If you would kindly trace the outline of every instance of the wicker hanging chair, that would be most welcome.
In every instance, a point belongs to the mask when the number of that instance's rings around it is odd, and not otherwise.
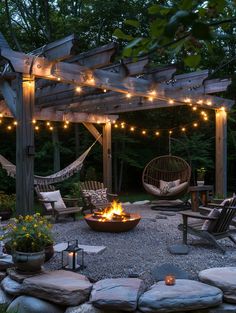
[[[142,175],[142,179],[143,185],[146,191],[151,194],[156,196],[160,199],[170,200],[175,199],[183,195],[187,192],[190,180],[191,174],[191,169],[188,163],[184,159],[174,156],[167,155],[158,157],[151,160],[146,166],[144,170]],[[174,185],[170,188],[163,190],[160,188],[162,183],[164,183],[159,181],[170,182]]]

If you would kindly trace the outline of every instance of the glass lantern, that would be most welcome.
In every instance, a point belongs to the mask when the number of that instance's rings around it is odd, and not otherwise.
[[[62,268],[66,270],[73,271],[77,271],[82,270],[85,268],[84,263],[84,250],[78,246],[78,240],[74,240],[72,241],[68,241],[68,245],[66,249],[62,251]]]

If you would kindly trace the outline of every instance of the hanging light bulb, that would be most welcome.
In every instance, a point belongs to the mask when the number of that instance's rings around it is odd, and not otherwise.
[[[209,100],[205,103],[209,106],[213,105],[211,104],[213,103]]]
[[[75,90],[76,90],[76,92],[80,93],[82,90],[83,89],[79,86],[77,86]]]
[[[157,130],[155,133],[156,136],[159,136],[160,134],[159,130],[158,132]]]
[[[103,91],[105,94],[107,91],[107,89],[104,88]]]
[[[191,99],[189,98],[185,98],[184,101],[186,103],[190,103],[191,101]]]
[[[36,124],[36,120],[34,118],[32,121],[33,124]]]
[[[67,123],[66,125],[65,123],[63,127],[65,128],[63,129],[65,129],[69,128],[68,127]]]
[[[50,122],[47,122],[46,125],[49,126],[51,125]]]
[[[146,130],[143,130],[142,133],[144,135],[146,135],[147,131],[146,133]]]
[[[116,124],[113,126],[116,128],[118,128],[118,125]]]
[[[0,119],[0,125],[2,123],[2,119]]]
[[[59,77],[57,77],[57,80],[60,81],[62,79]]]
[[[1,112],[0,114],[0,118],[3,118],[3,114]]]
[[[16,127],[18,123],[17,122],[17,121],[14,121],[13,123]]]
[[[53,130],[53,126],[51,126],[48,128],[52,131]]]
[[[186,130],[185,126],[184,128],[183,126],[181,130],[183,131],[181,132],[183,132],[187,131]]]
[[[70,122],[67,120],[66,119],[65,124],[69,125]]]
[[[129,93],[127,93],[126,96],[127,98],[131,98],[131,94]]]
[[[133,127],[131,127],[130,130],[132,132],[134,132],[135,128]]]
[[[201,99],[197,101],[197,105],[198,104],[202,105],[203,104],[203,100]]]
[[[208,120],[208,116],[204,116],[204,120],[207,121]]]
[[[39,126],[36,125],[35,128],[36,132],[37,131],[39,130]]]
[[[196,123],[193,123],[194,128],[195,127],[198,127],[198,123],[194,122]]]
[[[7,128],[8,130],[12,130],[12,126],[10,125],[8,125]]]
[[[171,104],[175,103],[174,102],[174,100],[173,99],[169,99],[168,103]]]
[[[195,107],[194,105],[192,108],[193,111],[196,111],[197,109],[196,105]]]
[[[152,90],[148,93],[152,96],[156,96],[157,94],[158,93],[154,90]]]
[[[169,130],[169,131],[170,136],[173,132],[172,130]]]

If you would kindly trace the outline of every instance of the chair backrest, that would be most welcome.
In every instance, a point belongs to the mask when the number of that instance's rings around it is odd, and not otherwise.
[[[104,189],[104,184],[102,182],[92,181],[86,181],[84,182],[80,182],[80,189],[83,190],[91,190]]]
[[[55,191],[55,186],[51,185],[35,185],[35,191],[39,199],[40,197],[41,199],[40,193],[42,192],[46,192]]]
[[[215,225],[212,230],[212,233],[222,233],[227,231],[228,230],[232,220],[236,214],[236,197],[233,197],[229,204],[223,207]]]

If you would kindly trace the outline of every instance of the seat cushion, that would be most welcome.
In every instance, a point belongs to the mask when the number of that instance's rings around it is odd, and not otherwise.
[[[160,190],[161,189],[153,185],[147,183],[143,183],[145,190],[150,193],[154,195],[159,196],[161,194]]]
[[[91,190],[82,190],[82,193],[85,198],[87,197],[91,197],[90,198],[91,203],[95,205],[97,204],[104,203],[108,203],[107,192],[107,188],[101,188],[103,189]]]
[[[203,224],[201,228],[201,230],[212,231],[217,221],[218,220],[206,220]],[[211,217],[212,217],[216,218],[220,216],[221,210],[215,208],[213,209],[212,209],[210,213],[206,216]]]
[[[168,195],[174,196],[177,195],[186,189],[188,185],[188,182],[184,182],[180,184],[169,189]]]
[[[44,192],[40,192],[40,197],[41,195],[42,200],[51,201],[57,201],[54,204],[54,208],[57,210],[66,209],[66,206],[62,198],[59,190],[54,190],[56,191]],[[52,205],[49,203],[44,203],[45,206],[48,211],[52,210]]]

